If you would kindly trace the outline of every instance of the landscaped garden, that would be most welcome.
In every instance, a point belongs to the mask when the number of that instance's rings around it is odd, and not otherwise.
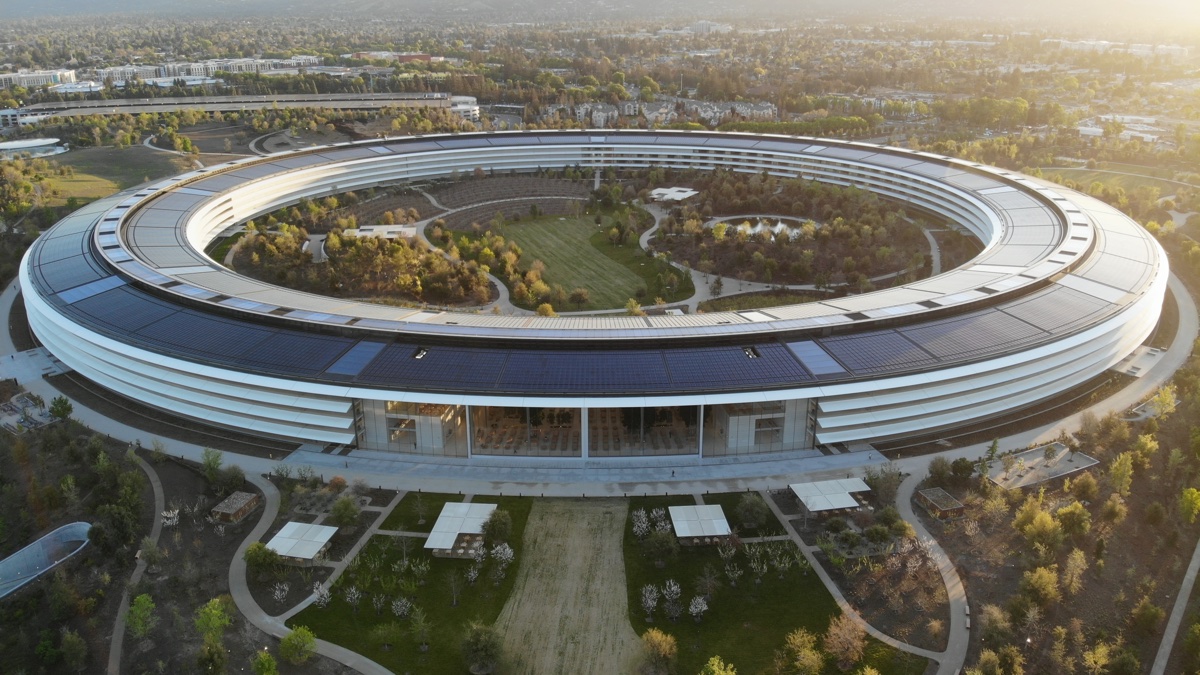
[[[319,637],[354,650],[397,672],[464,673],[469,667],[461,646],[473,621],[488,626],[494,623],[510,594],[522,554],[522,539],[532,502],[532,498],[500,497],[479,500],[495,504],[512,518],[510,531],[504,536],[489,536],[485,556],[472,559],[454,559],[435,557],[423,547],[423,538],[385,535],[375,535],[352,561],[347,569],[317,601],[288,621],[289,626],[307,626]],[[446,501],[461,501],[461,497],[408,494],[385,523],[385,527],[428,530]],[[417,496],[429,510],[426,525],[417,525]]]
[[[664,529],[665,514],[655,512],[673,505],[693,505],[695,500],[685,497],[633,498],[624,543],[630,622],[639,635],[655,628],[675,638],[678,646],[678,673],[698,672],[714,654],[746,673],[771,672],[777,656],[789,641],[793,649],[812,637],[802,656],[823,663],[823,672],[838,673],[837,657],[819,648],[832,623],[843,629],[836,604],[795,544],[787,540],[742,544],[736,539],[729,545],[678,546],[673,532]],[[854,636],[862,641],[861,657],[854,662],[874,667],[881,673],[923,673],[927,660],[906,654],[867,637]],[[799,628],[807,632],[788,639]],[[647,525],[637,525],[644,517]],[[789,651],[786,658],[796,657]]]

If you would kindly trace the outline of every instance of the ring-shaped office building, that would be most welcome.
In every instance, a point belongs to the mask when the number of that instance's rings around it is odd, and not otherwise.
[[[708,458],[810,450],[820,445],[923,436],[1027,409],[1089,381],[1131,353],[1157,326],[1169,271],[1163,249],[1135,221],[1095,199],[1022,174],[927,153],[824,139],[698,132],[596,130],[460,134],[375,140],[301,150],[200,169],[93,203],[60,221],[31,247],[19,271],[30,327],[48,350],[79,373],[122,396],[184,417],[261,436],[409,455],[471,459],[488,456],[550,457],[569,460],[690,455]],[[951,271],[886,290],[766,309],[671,316],[536,317],[410,309],[318,296],[236,275],[202,253],[209,241],[241,223],[303,199],[487,171],[521,173],[561,168],[727,170],[859,187],[972,233],[983,245],[980,255]]]

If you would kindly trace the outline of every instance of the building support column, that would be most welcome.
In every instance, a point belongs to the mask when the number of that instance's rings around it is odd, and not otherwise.
[[[585,459],[589,458],[589,409],[586,407],[581,407],[580,411],[581,431],[580,429],[581,441],[581,458]]]
[[[704,422],[705,406],[701,403],[698,407],[698,453],[700,458],[704,458]]]
[[[474,431],[474,425],[472,415],[472,407],[469,405],[465,405],[466,426],[467,440],[467,458],[470,459],[473,455]]]

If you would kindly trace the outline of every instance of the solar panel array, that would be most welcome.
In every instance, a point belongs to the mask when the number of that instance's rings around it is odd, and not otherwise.
[[[1098,243],[1105,255],[1061,281],[989,309],[882,330],[779,342],[745,321],[745,344],[697,345],[695,338],[728,338],[730,327],[686,325],[674,334],[690,339],[666,340],[642,347],[620,342],[621,348],[565,349],[512,342],[493,342],[476,347],[443,345],[435,331],[447,315],[429,312],[429,323],[409,324],[409,334],[389,337],[320,333],[265,323],[254,317],[184,306],[118,276],[100,259],[90,234],[100,219],[111,230],[107,209],[132,201],[130,191],[94,203],[64,219],[34,245],[29,258],[33,282],[60,311],[114,339],[189,361],[220,364],[242,371],[412,391],[590,396],[767,390],[945,367],[1008,352],[1081,328],[1120,310],[1120,296],[1146,282],[1152,272],[1142,258],[1152,252],[1141,233],[1119,220],[1124,217],[1099,202],[1082,201],[1088,216],[1113,228]],[[314,156],[295,156],[204,178],[187,192],[158,199],[161,214],[178,213],[196,203],[201,190],[214,191],[283,169],[309,165]],[[1030,229],[1012,235],[1015,241],[1038,243],[1007,248],[1018,259],[1046,246],[1046,207],[1018,193],[996,192],[993,199],[1021,207]],[[853,322],[873,307],[871,296],[857,296],[821,304],[823,325]],[[970,273],[996,290],[1022,283],[1000,269],[1001,259],[985,270]],[[122,271],[153,283],[171,282],[134,261],[122,263]],[[237,298],[225,298],[184,286],[191,296],[242,306],[277,307]],[[752,147],[784,146],[794,153],[800,146],[793,142],[734,138],[720,141]],[[418,146],[461,147],[467,138],[397,142],[396,150]],[[972,185],[992,185],[958,170],[935,171],[922,162],[928,173]],[[640,336],[650,324],[644,319],[633,319],[612,333],[618,338]],[[584,134],[537,136],[539,144],[572,143],[588,139]],[[391,309],[379,308],[377,317],[357,322],[359,326],[401,327],[384,321]],[[698,135],[669,138],[666,143],[700,146],[714,139]],[[549,319],[509,317],[514,326],[553,325]],[[926,291],[900,289],[895,302],[916,302]],[[157,237],[174,230],[152,226],[143,243],[158,243]],[[958,286],[939,287],[930,279],[928,293],[961,291]],[[855,149],[825,154],[857,157],[865,151]],[[322,314],[294,309],[293,314],[319,320]],[[378,148],[353,148],[360,155],[377,155]],[[115,237],[104,233],[98,245],[108,248]],[[260,284],[264,299],[280,289]],[[484,319],[463,315],[464,325]],[[415,333],[430,330],[429,343]],[[656,326],[668,317],[655,317]]]

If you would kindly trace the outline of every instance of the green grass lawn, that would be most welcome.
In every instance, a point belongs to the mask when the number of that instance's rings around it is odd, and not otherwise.
[[[1141,186],[1159,187],[1161,196],[1172,194],[1180,187],[1178,184],[1162,180],[1154,176],[1146,175],[1130,175],[1085,169],[1063,168],[1065,169],[1049,169],[1044,172],[1048,178],[1057,174],[1068,180],[1078,183],[1085,189],[1093,182],[1099,182],[1103,184],[1122,188],[1127,192],[1131,192]],[[1126,171],[1126,168],[1115,168],[1110,171]]]
[[[698,309],[707,312],[730,311],[756,309],[774,307],[782,305],[806,303],[820,300],[823,296],[819,294],[800,291],[773,291],[756,293],[734,295],[707,300],[700,303]]]
[[[646,622],[640,599],[641,588],[647,584],[661,585],[672,578],[683,588],[684,607],[696,593],[696,578],[708,565],[719,571],[724,567],[714,546],[682,547],[679,555],[660,570],[644,555],[632,532],[631,519],[626,524],[624,552],[631,622],[635,632],[640,635],[652,626],[676,637],[679,652],[677,673],[695,673],[712,655],[719,655],[743,673],[760,673],[769,666],[788,633],[802,627],[817,635],[823,634],[838,607],[815,573],[804,574],[793,567],[781,580],[773,570],[766,575],[761,585],[756,585],[748,571],[735,588],[730,587],[722,573],[722,587],[714,594],[701,624],[686,615],[674,623],[664,616],[661,605],[651,624]],[[869,637],[863,662],[886,674],[919,675],[924,672],[927,660],[902,653]],[[637,510],[695,503],[686,496],[631,499],[630,514]],[[705,495],[706,503],[724,503],[726,497]],[[831,674],[839,672],[830,659],[824,672]],[[746,570],[744,555],[739,554],[738,563]],[[741,493],[730,496],[736,501]]]
[[[224,264],[224,260],[231,249],[245,234],[245,232],[237,232],[231,236],[211,243],[206,251],[207,255],[220,264]]]
[[[419,532],[430,532],[445,503],[450,502],[459,502],[463,501],[463,496],[449,494],[408,492],[383,523],[380,529]],[[417,524],[420,519],[418,513],[419,507],[424,509],[424,524]]]
[[[689,275],[646,256],[634,240],[616,247],[607,240],[607,233],[614,223],[608,215],[602,215],[602,225],[595,225],[594,216],[568,217],[548,216],[504,225],[495,232],[517,243],[522,249],[522,267],[540,259],[546,266],[544,280],[551,285],[560,285],[569,293],[576,288],[588,288],[591,302],[581,307],[573,305],[556,307],[556,311],[583,311],[621,308],[642,289],[646,289],[642,303],[650,304],[656,295],[661,295],[670,302],[688,297],[695,293]],[[662,288],[659,275],[672,272],[677,276],[678,287],[674,293],[668,293]]]
[[[413,538],[409,558],[429,560],[430,569],[425,583],[417,587],[412,597],[413,604],[425,611],[432,626],[428,652],[420,652],[416,639],[407,634],[388,650],[371,634],[377,625],[397,622],[406,630],[410,622],[397,620],[389,609],[391,600],[402,595],[399,578],[391,569],[403,556],[393,536],[375,536],[335,585],[332,600],[326,608],[309,607],[288,622],[289,626],[307,625],[316,636],[355,651],[398,673],[456,674],[467,672],[467,665],[461,654],[461,642],[469,622],[477,620],[490,625],[496,621],[511,592],[522,557],[521,543],[532,502],[532,498],[480,498],[481,503],[496,503],[512,515],[513,526],[510,542],[516,553],[516,561],[509,568],[503,581],[496,586],[490,577],[491,562],[486,563],[479,579],[474,585],[464,585],[458,606],[452,606],[448,579],[453,573],[463,576],[473,561],[435,558],[422,548],[422,540]],[[345,590],[353,585],[364,593],[357,612],[345,601]],[[378,615],[370,601],[374,595],[386,596],[388,606]]]
[[[187,160],[177,155],[151,150],[139,144],[123,149],[112,147],[82,148],[54,157],[54,161],[61,165],[74,167],[77,174],[83,174],[115,184],[116,188],[101,196],[123,189],[135,186],[147,181],[185,172],[190,166]],[[64,190],[64,197],[73,196]]]

